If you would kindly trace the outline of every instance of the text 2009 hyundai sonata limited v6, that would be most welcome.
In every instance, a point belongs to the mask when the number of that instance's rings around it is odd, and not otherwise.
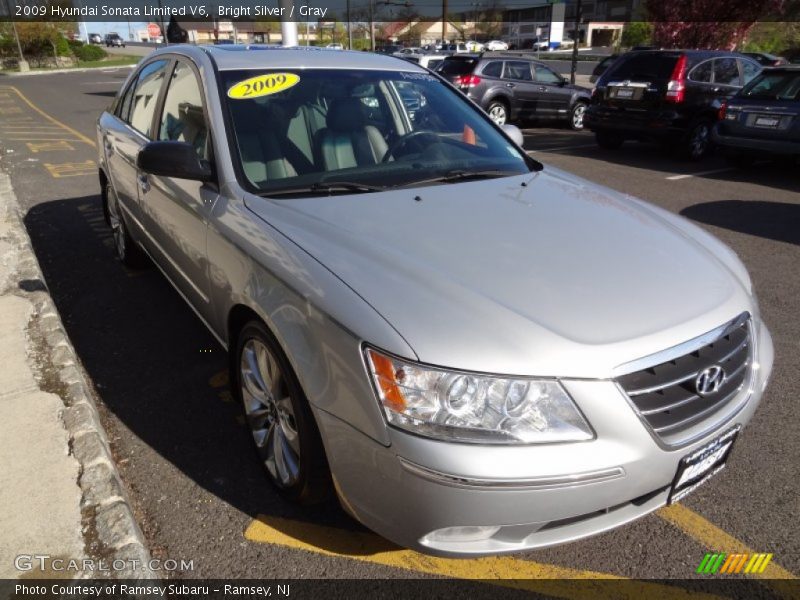
[[[271,482],[288,499],[311,503],[333,488],[345,509],[362,523],[399,544],[436,554],[475,555],[516,551],[573,540],[618,526],[682,497],[723,467],[740,428],[752,417],[774,362],[771,338],[761,319],[749,276],[734,253],[703,230],[663,210],[534,161],[521,150],[519,129],[495,126],[474,104],[437,76],[401,59],[365,53],[230,46],[208,48],[175,46],[152,53],[132,75],[98,125],[100,177],[106,211],[121,262],[134,266],[148,254],[230,353],[232,382]]]

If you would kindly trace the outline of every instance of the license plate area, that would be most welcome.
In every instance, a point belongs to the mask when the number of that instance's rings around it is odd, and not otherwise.
[[[756,115],[753,124],[755,127],[768,128],[777,128],[780,124],[781,120],[780,117],[760,115]]]
[[[708,444],[681,459],[673,482],[667,504],[671,504],[680,500],[706,482],[724,468],[741,426],[736,426]]]

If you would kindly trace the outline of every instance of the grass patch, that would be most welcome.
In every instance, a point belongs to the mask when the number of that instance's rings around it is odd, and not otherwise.
[[[113,57],[92,61],[78,61],[74,68],[111,67],[119,66],[123,66],[137,64],[142,57],[130,55],[114,55]]]

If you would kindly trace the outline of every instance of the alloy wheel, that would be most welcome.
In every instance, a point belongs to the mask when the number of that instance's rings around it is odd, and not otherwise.
[[[698,123],[692,131],[690,142],[690,153],[692,158],[699,158],[703,156],[708,149],[710,140],[710,129],[707,123]]]
[[[586,109],[586,105],[582,103],[578,103],[575,107],[572,112],[571,123],[573,129],[578,130],[583,129],[583,124],[584,116]]]
[[[281,371],[277,359],[263,342],[254,337],[245,342],[241,355],[240,371],[241,391],[247,421],[260,456],[273,480],[281,487],[290,487],[300,479],[300,442],[293,405],[285,375]]]
[[[490,107],[489,111],[489,115],[492,120],[498,125],[504,125],[507,120],[507,111],[505,107],[501,104],[495,104]]]

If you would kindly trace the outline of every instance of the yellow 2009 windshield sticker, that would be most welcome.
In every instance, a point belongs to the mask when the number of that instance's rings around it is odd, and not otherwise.
[[[227,96],[233,99],[246,99],[259,97],[278,93],[286,90],[299,83],[300,79],[298,75],[291,73],[269,73],[271,74],[261,75],[244,80],[235,84],[228,89]]]

